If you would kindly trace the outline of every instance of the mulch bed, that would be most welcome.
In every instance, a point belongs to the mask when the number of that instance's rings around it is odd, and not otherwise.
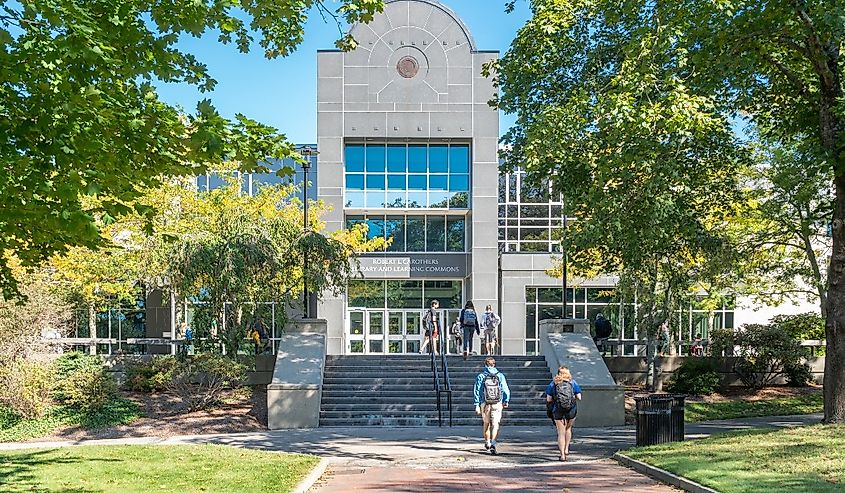
[[[32,440],[33,441],[60,440],[103,439],[132,437],[158,437],[165,438],[178,435],[233,433],[267,431],[267,412],[266,387],[253,387],[251,392],[242,391],[232,391],[224,397],[224,403],[213,409],[205,411],[186,412],[182,403],[176,396],[166,393],[154,393],[124,392],[123,396],[138,403],[142,411],[143,417],[128,425],[92,430],[83,429],[77,426],[59,429],[50,435]]]

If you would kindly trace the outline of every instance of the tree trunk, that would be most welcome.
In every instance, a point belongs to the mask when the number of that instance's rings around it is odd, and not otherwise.
[[[845,176],[839,174],[835,180],[836,202],[834,210],[832,230],[833,242],[833,250],[828,281],[828,290],[826,328],[826,351],[824,379],[824,397],[825,423],[845,423]]]
[[[821,71],[821,92],[819,115],[821,139],[823,147],[827,150],[834,164],[835,201],[832,224],[832,236],[833,244],[829,270],[826,309],[826,351],[824,381],[825,422],[845,424],[845,150],[842,143],[845,123],[839,111],[838,104],[843,96],[839,50],[841,40],[834,37],[825,46],[824,54],[826,61],[827,72]]]

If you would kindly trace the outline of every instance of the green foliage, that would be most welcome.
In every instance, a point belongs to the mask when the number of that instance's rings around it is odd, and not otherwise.
[[[50,394],[54,373],[48,364],[32,360],[18,359],[0,368],[0,405],[4,406],[11,410],[15,415],[25,419],[39,418],[45,414],[51,405]]]
[[[125,363],[126,380],[124,386],[129,390],[151,393],[166,390],[173,377],[173,373],[177,366],[176,358],[171,356],[155,356],[147,360],[130,360]]]
[[[214,354],[204,354],[186,358],[178,362],[173,372],[173,377],[167,388],[178,396],[190,411],[209,408],[219,403],[223,392],[228,389],[239,387],[246,379],[246,366],[225,356]]]
[[[49,434],[62,427],[76,426],[86,430],[93,430],[128,424],[140,417],[141,413],[137,404],[125,399],[117,398],[110,401],[98,409],[87,409],[65,406],[52,406],[41,418],[23,419],[0,404],[0,442],[24,441],[43,436]]]
[[[216,84],[205,64],[177,44],[184,34],[196,37],[215,32],[219,42],[235,45],[240,52],[248,52],[255,41],[267,58],[287,55],[302,41],[309,10],[315,7],[350,22],[367,21],[382,8],[382,0],[342,0],[336,15],[319,0],[232,2],[177,0],[170,2],[79,2],[68,0],[52,0],[43,2],[5,2],[0,17],[0,66],[7,68],[0,82],[0,133],[3,137],[0,154],[4,178],[0,183],[0,252],[13,251],[26,267],[33,267],[70,246],[95,248],[106,245],[97,225],[98,218],[108,222],[132,212],[145,216],[154,212],[133,202],[148,188],[158,186],[164,177],[195,174],[220,163],[237,162],[244,170],[256,169],[264,159],[294,156],[293,147],[276,130],[238,114],[232,122],[220,116],[209,100],[200,101],[191,115],[162,101],[151,81],[188,84],[210,92]],[[0,289],[5,297],[18,293],[6,256],[0,258]],[[349,49],[355,41],[343,35],[338,45]]]
[[[776,325],[747,324],[736,331],[724,330],[713,331],[711,335],[711,350],[713,354],[734,354],[738,358],[734,366],[734,370],[746,386],[758,388],[774,383],[780,376],[794,376],[799,377],[801,373],[798,367],[803,366],[802,359],[803,353],[799,342]]]
[[[721,377],[718,371],[715,361],[705,358],[696,358],[688,357],[675,372],[667,386],[668,392],[696,395],[709,395],[717,392],[721,385]]]
[[[68,406],[83,409],[90,411],[102,408],[115,398],[117,390],[115,382],[105,369],[99,357],[86,355],[76,352],[65,354],[55,362],[56,378],[53,392],[53,396],[55,400]]]
[[[359,241],[366,231],[346,232],[342,235],[329,237],[318,232],[322,227],[318,219],[326,207],[318,201],[309,211],[309,233],[303,233],[302,212],[297,202],[290,200],[291,187],[263,187],[255,197],[243,196],[238,183],[200,194],[177,186],[169,187],[154,198],[162,203],[162,210],[173,210],[173,215],[186,218],[178,223],[179,229],[171,222],[164,231],[178,235],[178,241],[169,242],[153,237],[150,250],[160,252],[160,257],[147,262],[150,266],[159,264],[174,288],[188,298],[203,302],[195,305],[191,329],[201,350],[208,351],[223,344],[227,355],[234,356],[245,341],[248,330],[263,302],[270,300],[300,299],[305,281],[311,293],[338,292],[352,275],[354,247],[374,248],[385,243]],[[276,318],[281,325],[286,317],[284,304],[279,304]],[[176,211],[172,204],[174,194],[181,197]],[[302,264],[305,256],[309,259],[307,271]],[[161,222],[169,221],[168,216],[163,214]]]
[[[770,320],[771,324],[787,333],[794,339],[798,341],[809,340],[825,340],[825,322],[823,318],[816,313],[809,312],[805,313],[792,315],[777,315]]]
[[[17,493],[36,491],[66,492],[97,491],[119,491],[125,493],[180,493],[197,491],[255,493],[271,491],[285,492],[294,491],[296,487],[313,469],[319,461],[319,457],[217,445],[122,445],[92,446],[10,451],[0,451],[0,487],[4,492]]]

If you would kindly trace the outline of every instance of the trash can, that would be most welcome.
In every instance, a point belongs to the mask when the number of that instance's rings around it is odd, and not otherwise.
[[[636,446],[652,445],[684,440],[684,414],[685,396],[681,395],[659,394],[654,394],[643,396],[635,396],[636,408]]]

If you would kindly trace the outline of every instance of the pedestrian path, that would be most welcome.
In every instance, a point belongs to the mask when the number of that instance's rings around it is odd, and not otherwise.
[[[517,467],[490,467],[470,469],[461,468],[439,469],[384,467],[365,468],[339,465],[331,466],[321,480],[311,489],[309,493],[342,493],[365,492],[371,493],[434,492],[548,492],[584,493],[601,492],[626,493],[678,493],[677,489],[662,484],[619,465],[610,459],[570,463],[555,463]]]

